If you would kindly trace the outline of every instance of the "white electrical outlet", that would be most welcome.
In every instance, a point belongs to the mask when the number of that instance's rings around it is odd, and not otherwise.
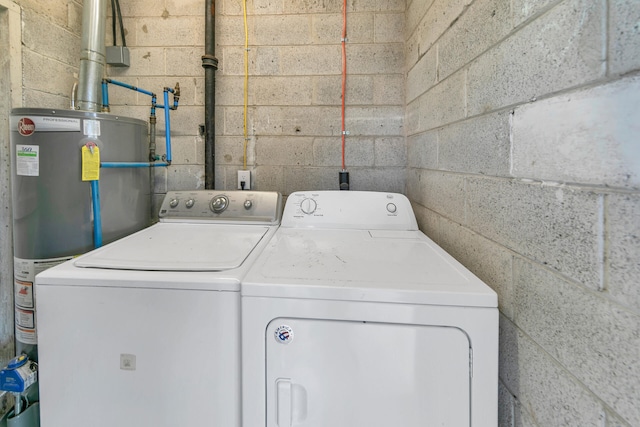
[[[238,177],[237,188],[240,190],[250,190],[251,188],[251,171],[247,170],[239,170],[238,173]]]

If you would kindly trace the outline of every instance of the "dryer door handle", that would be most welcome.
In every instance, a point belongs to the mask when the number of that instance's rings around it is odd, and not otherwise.
[[[292,384],[290,379],[278,379],[276,382],[277,408],[276,421],[278,427],[292,427]]]
[[[301,425],[307,417],[307,393],[305,388],[298,384],[293,383],[291,379],[285,378],[278,378],[276,381],[276,391],[277,407],[276,422],[278,427],[291,427],[295,425]]]

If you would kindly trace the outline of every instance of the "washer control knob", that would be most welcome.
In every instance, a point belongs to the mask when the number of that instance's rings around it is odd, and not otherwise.
[[[195,203],[195,200],[191,198],[192,199],[188,199],[185,203],[186,208],[190,208],[189,209],[193,207]]]
[[[244,203],[244,208],[247,210],[251,209],[251,208],[253,204],[251,200],[246,200]]]
[[[220,213],[222,212],[228,207],[229,201],[227,197],[223,195],[218,195],[213,198],[210,203],[210,209],[215,213]]]
[[[317,204],[315,200],[310,198],[306,198],[301,202],[300,207],[303,213],[309,215],[314,213],[317,207]]]
[[[171,208],[174,208],[178,206],[179,202],[180,201],[176,198],[175,198],[171,200],[169,204]]]
[[[388,203],[386,207],[388,212],[391,213],[396,213],[397,209],[396,205],[393,203]]]

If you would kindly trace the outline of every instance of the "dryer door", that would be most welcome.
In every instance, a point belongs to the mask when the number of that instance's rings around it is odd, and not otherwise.
[[[267,427],[379,427],[470,426],[470,345],[467,335],[457,328],[433,326],[305,319],[280,318],[272,321],[266,331],[267,363]]]

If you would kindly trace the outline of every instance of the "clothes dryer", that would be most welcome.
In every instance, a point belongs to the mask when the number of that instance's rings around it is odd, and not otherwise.
[[[243,351],[243,422],[245,427],[389,427],[460,426],[493,427],[497,425],[498,339],[497,297],[494,291],[418,230],[410,202],[400,194],[346,191],[342,192],[302,192],[291,194],[286,203],[281,226],[244,279],[241,287]]]
[[[180,191],[167,193],[159,212],[160,223],[46,271],[36,277],[41,417],[41,427],[142,427],[213,426],[240,427],[240,280],[278,227],[281,215],[281,195],[271,192]]]

